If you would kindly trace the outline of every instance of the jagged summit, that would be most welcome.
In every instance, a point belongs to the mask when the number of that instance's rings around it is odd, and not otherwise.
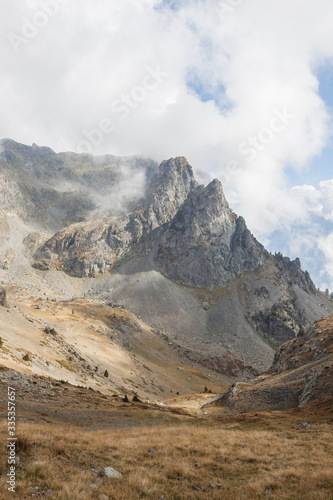
[[[216,178],[206,187],[199,187],[180,209],[163,235],[158,248],[158,262],[169,277],[186,285],[203,287],[224,286],[242,272],[262,268],[264,262],[269,259],[269,255],[248,230],[243,219],[236,216],[229,207],[224,195],[221,183]]]

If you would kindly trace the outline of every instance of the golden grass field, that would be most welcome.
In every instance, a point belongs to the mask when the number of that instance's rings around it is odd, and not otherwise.
[[[1,447],[2,461],[0,483],[0,499],[15,498],[23,499],[41,497],[49,489],[47,499],[72,500],[83,498],[96,499],[103,494],[114,500],[147,499],[276,499],[333,499],[333,458],[332,419],[318,418],[320,410],[308,412],[304,409],[291,412],[272,412],[243,415],[221,419],[196,420],[156,426],[90,431],[69,425],[50,425],[38,423],[21,423],[18,427],[20,465],[17,469],[16,495],[6,493],[6,446]],[[97,473],[107,466],[112,467],[123,474],[123,479],[98,478]],[[306,430],[296,430],[297,425],[303,422],[308,414],[311,425]],[[1,423],[1,442],[6,443],[7,427]]]

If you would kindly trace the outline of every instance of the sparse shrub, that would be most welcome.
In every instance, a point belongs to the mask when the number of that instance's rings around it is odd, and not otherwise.
[[[16,451],[19,452],[23,451],[21,452],[27,453],[31,450],[32,444],[27,437],[23,436],[18,436],[16,442]]]
[[[104,377],[108,378],[109,377],[108,370],[105,370],[104,375]]]
[[[132,400],[134,402],[140,402],[140,400],[136,394],[135,394]]]
[[[44,333],[49,334],[56,335],[57,333],[55,329],[53,328],[51,328],[47,326],[47,328],[46,326],[43,330]]]
[[[0,348],[4,347],[3,346],[3,341],[1,337],[0,338]]]
[[[126,394],[125,395],[124,399],[123,397],[123,402],[124,402],[128,403],[129,401],[129,400]]]
[[[22,359],[25,361],[28,361],[26,362],[30,361],[30,358],[28,353],[24,354],[26,355],[23,355]]]

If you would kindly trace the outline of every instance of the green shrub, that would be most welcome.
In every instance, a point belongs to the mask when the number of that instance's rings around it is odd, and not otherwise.
[[[51,328],[47,326],[47,328],[46,326],[43,330],[44,333],[49,334],[56,335],[57,333],[55,329],[53,328]]]

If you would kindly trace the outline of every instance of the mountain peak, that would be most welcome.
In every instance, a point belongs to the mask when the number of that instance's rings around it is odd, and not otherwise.
[[[197,184],[194,178],[193,170],[191,166],[185,157],[175,157],[168,160],[162,161],[159,167],[159,172],[165,182],[165,177],[169,177],[171,179],[175,182],[179,180],[179,177],[182,177],[183,181],[187,182],[191,182]]]
[[[157,258],[163,272],[172,279],[188,286],[203,287],[223,287],[244,270],[253,270],[261,268],[264,261],[268,259],[269,255],[248,230],[243,219],[238,217],[232,212],[224,195],[222,185],[218,179],[214,179],[207,187],[199,186],[189,197],[181,207],[160,240]]]

